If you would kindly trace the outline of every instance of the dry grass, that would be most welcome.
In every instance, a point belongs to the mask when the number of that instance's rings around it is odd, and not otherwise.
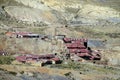
[[[104,26],[79,26],[72,28],[75,30],[79,32],[83,32],[84,33],[86,37],[91,38],[99,38],[103,39],[108,38],[120,38],[120,33],[119,29],[120,29],[119,25],[115,25],[113,26],[110,25],[106,26],[102,27]]]

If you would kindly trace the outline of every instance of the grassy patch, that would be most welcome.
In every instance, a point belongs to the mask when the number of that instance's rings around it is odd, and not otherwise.
[[[15,5],[20,6],[23,5],[19,3],[14,0],[0,0],[0,5],[2,5],[9,6],[7,5],[13,6],[17,6]]]
[[[85,36],[90,37],[97,38],[101,38],[105,36],[105,34],[101,32],[97,32],[91,28],[87,27],[76,27],[73,29],[79,32],[81,32],[85,34]]]
[[[46,27],[41,27],[39,28],[29,28],[28,30],[34,33],[43,34],[44,34],[44,29],[45,31]]]
[[[87,64],[78,63],[70,62],[67,64],[59,64],[53,65],[50,67],[56,68],[67,69],[71,69],[75,70],[80,71],[83,73],[89,73],[94,72],[99,73],[102,74],[100,73],[107,74],[120,74],[119,71],[120,70],[112,67],[106,66],[100,66],[88,64],[86,63]]]
[[[75,8],[67,8],[69,7],[65,8],[66,11],[70,13],[76,13],[80,10],[79,9]]]

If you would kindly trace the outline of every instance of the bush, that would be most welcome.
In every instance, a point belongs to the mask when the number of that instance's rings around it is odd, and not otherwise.
[[[0,68],[0,71],[4,71],[4,69]]]
[[[24,74],[24,71],[21,71],[20,74]]]
[[[10,71],[9,74],[16,75],[18,73]]]
[[[0,56],[0,64],[11,64],[11,62],[15,59],[13,57],[7,56]]]

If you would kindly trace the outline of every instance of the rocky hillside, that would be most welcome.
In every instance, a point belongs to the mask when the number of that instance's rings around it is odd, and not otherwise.
[[[42,22],[48,24],[54,24],[58,23],[67,24],[86,24],[90,25],[101,24],[100,22],[103,21],[107,22],[118,23],[120,22],[120,18],[119,5],[120,1],[118,0],[117,1],[111,0],[73,0],[75,1],[70,0],[64,1],[65,0],[58,1],[60,0],[26,0],[28,1],[22,0],[15,0],[9,1],[3,0],[3,2],[2,1],[0,2],[5,4],[2,5],[5,5],[4,10],[12,17],[16,18],[17,20],[31,22]],[[13,2],[15,3],[12,3]]]
[[[35,9],[39,9],[39,11],[44,11],[46,15],[41,15],[37,16],[37,14],[41,14],[34,11],[35,12],[37,17],[42,16],[40,17],[46,16],[50,21],[50,17],[49,19],[50,16],[55,24],[56,20],[58,22],[62,19],[68,22],[65,23],[69,23],[71,22],[75,23],[76,21],[79,22],[80,22],[84,24],[99,24],[100,20],[104,20],[110,22],[120,22],[120,16],[118,8],[120,6],[118,5],[120,2],[119,0],[116,2],[117,1],[99,0],[73,0],[75,1],[70,0],[64,1],[65,0],[58,1],[60,0],[32,0],[34,1],[28,0],[27,1],[21,0],[16,0],[16,1],[25,5],[26,6],[27,6],[31,7]],[[56,17],[57,17],[58,21],[55,19],[53,18]],[[27,14],[27,12],[29,13],[29,11],[27,11],[28,12],[23,11],[24,12]],[[19,14],[16,15],[22,15],[20,12]],[[27,15],[25,15],[24,16],[27,18]],[[50,12],[51,12],[51,14],[47,13]],[[24,10],[24,9],[23,7],[22,10]],[[28,15],[30,18],[31,16]],[[112,6],[109,5],[113,4],[112,5]],[[15,15],[15,14],[16,13],[12,14]],[[54,17],[52,16],[53,14],[54,16]],[[43,20],[45,21],[44,18]],[[107,6],[104,6],[105,5]],[[47,11],[49,12],[46,12]],[[34,16],[35,18],[35,15]]]

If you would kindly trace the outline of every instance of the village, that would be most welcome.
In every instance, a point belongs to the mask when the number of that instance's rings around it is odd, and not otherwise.
[[[38,54],[34,53],[17,53],[13,56],[15,56],[15,61],[13,61],[13,64],[29,64],[35,66],[41,66],[53,64],[58,64],[67,63],[67,61],[80,62],[84,62],[86,60],[94,61],[95,60],[99,60],[97,61],[101,60],[101,55],[100,50],[93,50],[89,47],[88,46],[88,39],[82,38],[74,38],[66,37],[66,35],[58,35],[54,36],[46,35],[37,34],[26,32],[6,32],[5,34],[9,39],[13,38],[28,39],[39,39],[43,41],[47,41],[52,42],[53,40],[57,41],[61,41],[61,42],[63,46],[59,46],[62,47],[62,50],[57,51],[59,52],[54,52],[54,51],[50,53],[36,53]],[[1,51],[0,54],[4,56],[9,54],[7,52]],[[54,45],[56,45],[55,43]]]
[[[0,0],[0,80],[120,80],[120,0]]]

